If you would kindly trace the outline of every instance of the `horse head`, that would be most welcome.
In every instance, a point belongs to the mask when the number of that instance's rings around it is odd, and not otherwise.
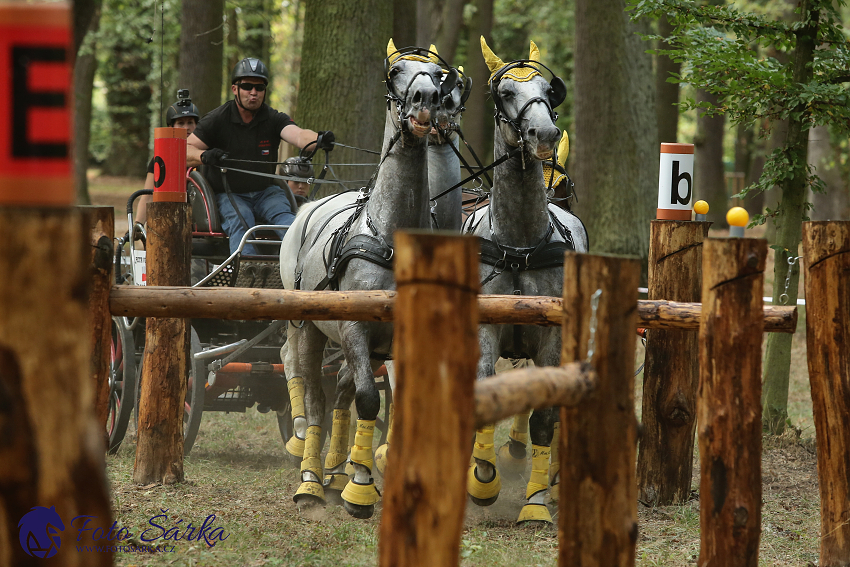
[[[387,47],[387,57],[385,61],[387,92],[388,101],[395,102],[396,110],[394,120],[396,127],[419,138],[423,137],[430,132],[432,120],[440,107],[442,98],[455,83],[456,71],[450,71],[445,79],[449,84],[444,86],[443,78],[444,73],[437,55],[428,50],[417,48],[396,49],[391,38]]]
[[[552,81],[546,81],[542,70],[551,71],[539,61],[539,51],[534,42],[530,42],[530,53],[528,59],[505,63],[491,51],[482,35],[480,42],[483,54],[491,74],[489,81],[492,97],[495,103],[498,126],[506,143],[513,147],[522,146],[527,155],[538,160],[550,159],[562,134],[555,124],[558,115],[553,110],[565,99],[566,89],[563,80],[553,74]]]

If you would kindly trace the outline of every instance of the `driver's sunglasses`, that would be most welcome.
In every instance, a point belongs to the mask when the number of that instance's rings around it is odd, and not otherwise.
[[[267,89],[265,84],[259,84],[240,82],[239,84],[239,88],[244,91],[249,92],[254,89],[258,92],[263,92]]]

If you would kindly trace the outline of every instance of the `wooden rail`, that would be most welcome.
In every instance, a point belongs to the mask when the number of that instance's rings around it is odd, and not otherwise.
[[[239,320],[279,320],[288,319],[392,321],[396,295],[393,291],[336,292],[330,291],[319,292],[246,288],[197,288],[177,287],[113,286],[110,295],[110,310],[113,315],[132,317],[208,318]],[[549,326],[560,326],[563,319],[563,302],[561,298],[534,296],[491,295],[478,297],[479,321],[485,324],[515,324]],[[697,303],[681,303],[658,300],[638,300],[638,326],[643,328],[695,330],[699,328],[701,305]],[[793,306],[764,306],[764,328],[766,332],[794,332],[797,322],[797,308]]]

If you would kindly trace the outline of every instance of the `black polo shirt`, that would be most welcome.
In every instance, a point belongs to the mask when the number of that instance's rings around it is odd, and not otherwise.
[[[235,100],[231,100],[203,116],[193,134],[210,148],[220,148],[226,151],[229,158],[257,161],[267,161],[269,165],[233,162],[231,167],[265,173],[274,174],[278,155],[278,149],[281,142],[280,133],[284,127],[296,124],[288,115],[271,108],[265,102],[249,124],[244,123],[239,113]],[[270,178],[242,173],[228,170],[227,179],[230,190],[234,193],[246,193],[260,191],[274,184],[274,180]],[[204,166],[201,171],[216,193],[224,193],[220,169],[216,167]]]

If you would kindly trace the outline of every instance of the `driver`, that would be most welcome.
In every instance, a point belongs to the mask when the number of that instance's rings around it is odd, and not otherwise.
[[[257,58],[245,58],[237,63],[231,74],[231,88],[234,98],[203,117],[192,135],[188,137],[187,166],[207,165],[203,172],[216,194],[216,201],[223,220],[222,227],[228,236],[231,254],[236,251],[246,231],[257,224],[255,219],[259,217],[272,224],[289,225],[295,217],[286,193],[268,177],[230,170],[223,179],[220,168],[227,167],[273,175],[281,139],[302,149],[315,143],[315,149],[332,150],[335,137],[331,131],[316,132],[298,127],[289,116],[270,107],[265,103],[268,81],[268,68]],[[256,255],[257,251],[252,244],[245,244],[243,255]],[[277,232],[282,239],[286,230]]]

